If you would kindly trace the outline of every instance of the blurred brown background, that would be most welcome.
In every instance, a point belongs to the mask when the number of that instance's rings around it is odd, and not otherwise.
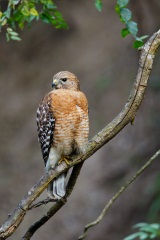
[[[76,74],[80,80],[82,89],[88,97],[90,113],[90,139],[120,112],[127,99],[137,71],[138,66],[139,52],[132,48],[133,39],[129,36],[125,39],[121,38],[120,31],[123,27],[114,11],[115,1],[103,0],[103,10],[101,14],[94,8],[94,1],[63,0],[58,2],[59,7],[69,25],[69,30],[56,30],[51,26],[41,23],[34,23],[31,29],[26,28],[24,32],[20,33],[22,39],[20,43],[12,41],[6,44],[5,36],[1,35],[0,44],[0,107],[1,111],[0,118],[0,132],[1,136],[0,153],[0,221],[3,222],[25,194],[40,178],[44,173],[44,166],[37,138],[36,123],[35,119],[37,106],[44,94],[51,90],[52,75],[61,70],[67,70]],[[114,139],[96,153],[85,163],[75,189],[65,206],[46,224],[33,236],[32,240],[49,240],[53,239],[60,240],[66,240],[77,239],[82,232],[85,225],[97,217],[106,203],[126,180],[149,158],[158,150],[160,142],[159,136],[160,128],[160,81],[159,77],[160,71],[160,54],[157,54],[145,98],[136,118],[134,126],[129,125]],[[131,232],[131,226],[138,222],[147,221],[147,213],[155,198],[155,187],[160,167],[158,159],[143,175],[136,180],[124,194],[120,197],[100,224],[89,232],[88,239],[121,240]],[[139,35],[150,35],[160,27],[160,4],[159,0],[131,0],[129,7],[133,12],[133,20],[137,21],[140,29]],[[49,206],[45,206],[27,213],[25,220],[10,239],[20,239],[33,221],[46,212]]]

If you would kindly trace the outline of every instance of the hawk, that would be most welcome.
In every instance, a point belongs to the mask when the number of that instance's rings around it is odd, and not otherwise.
[[[42,153],[45,164],[45,168],[47,172],[52,169],[63,161],[67,163],[71,155],[76,154],[81,154],[84,152],[86,144],[88,140],[89,127],[88,110],[88,104],[87,99],[83,92],[80,91],[80,87],[79,82],[77,78],[73,73],[66,71],[62,71],[54,75],[52,85],[53,90],[47,94],[45,96],[42,101],[41,101],[37,110],[37,117],[38,139],[40,143]],[[50,198],[59,199],[66,195],[66,188],[65,183],[66,173],[63,173],[56,179],[51,182],[47,190],[48,194]]]

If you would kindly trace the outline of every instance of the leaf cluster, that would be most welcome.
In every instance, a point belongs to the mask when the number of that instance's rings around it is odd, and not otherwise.
[[[156,223],[149,224],[147,223],[139,223],[135,225],[134,228],[138,228],[138,232],[132,234],[123,239],[124,240],[132,240],[137,239],[141,240],[156,239],[158,238],[159,240],[160,234],[160,224]]]
[[[29,28],[34,20],[41,20],[45,23],[53,25],[56,29],[65,28],[69,28],[61,13],[57,9],[56,4],[51,0],[7,0],[7,6],[5,10],[2,10],[0,5],[0,32],[3,27],[6,31],[6,35],[7,41],[12,40],[20,41],[21,40],[17,32],[18,28],[22,30],[27,23]],[[138,30],[137,23],[131,20],[132,18],[132,12],[126,7],[130,0],[118,0],[116,5],[115,10],[118,14],[121,22],[123,22],[126,26],[121,31],[122,37],[126,37],[129,33],[135,38],[134,45],[133,43],[134,48],[140,48],[144,43],[144,39],[148,36],[144,36],[138,37],[137,34]],[[98,11],[102,12],[102,0],[95,0],[95,6]]]
[[[115,10],[119,16],[121,21],[122,22],[127,26],[121,30],[121,35],[123,38],[127,36],[128,34],[132,34],[132,35],[135,39],[133,46],[134,48],[138,48],[144,45],[144,41],[143,40],[149,36],[144,35],[146,36],[137,37],[138,30],[137,23],[133,21],[132,20],[132,13],[126,6],[128,5],[129,1],[130,0],[117,0],[117,4],[116,5]]]
[[[17,27],[18,28],[22,30],[27,22],[28,27],[30,27],[33,20],[37,20],[41,19],[44,23],[52,24],[56,29],[63,28],[68,28],[67,24],[64,20],[61,13],[57,10],[57,6],[54,4],[52,0],[9,0],[8,3],[7,7],[5,11],[0,10],[0,31],[4,26],[6,30],[6,34],[7,40],[8,42],[10,39],[19,41],[21,40],[18,35],[17,31]]]

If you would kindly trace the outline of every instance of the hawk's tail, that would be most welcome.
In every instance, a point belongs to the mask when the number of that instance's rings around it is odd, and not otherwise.
[[[65,182],[66,177],[66,173],[62,173],[58,178],[53,181],[53,196],[59,199],[65,196],[66,192],[66,180]]]

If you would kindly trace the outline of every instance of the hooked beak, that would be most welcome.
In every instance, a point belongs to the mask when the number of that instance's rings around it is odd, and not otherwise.
[[[52,88],[55,88],[59,83],[60,82],[56,79],[53,79]]]

